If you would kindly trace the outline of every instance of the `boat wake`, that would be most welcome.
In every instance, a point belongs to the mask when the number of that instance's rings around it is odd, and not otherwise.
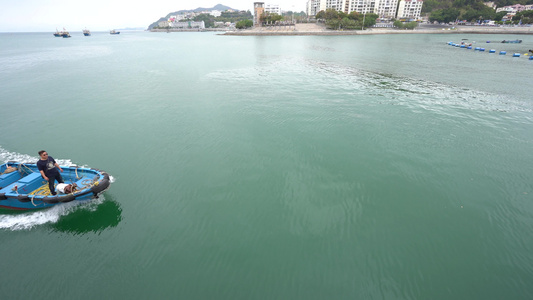
[[[232,84],[236,81],[242,82],[249,90],[239,91],[249,93],[251,98],[260,90],[264,90],[271,86],[276,86],[290,90],[302,100],[308,102],[313,99],[331,101],[338,99],[343,102],[361,101],[361,99],[371,99],[380,104],[407,106],[415,110],[430,110],[441,113],[448,113],[450,108],[454,109],[451,114],[456,114],[458,110],[472,110],[498,112],[533,112],[533,108],[529,102],[503,94],[499,94],[442,83],[406,76],[375,72],[339,64],[308,59],[281,58],[271,59],[265,57],[261,64],[253,67],[230,70],[222,70],[209,73],[205,78],[211,82],[216,81]],[[316,87],[327,92],[328,97],[322,98],[315,95],[300,96],[308,92],[310,87]],[[289,99],[286,93],[280,96],[272,94],[272,98],[281,99]],[[294,78],[297,78],[299,84],[294,85]]]
[[[25,154],[10,152],[6,150],[0,146],[0,163],[4,163],[10,161],[14,161],[24,163],[35,163],[40,159],[36,156],[32,156]],[[56,159],[57,164],[68,166],[73,165],[73,161],[66,159]],[[82,167],[86,167],[84,166],[79,166]]]
[[[35,227],[46,224],[53,224],[58,222],[62,217],[80,209],[83,209],[93,211],[101,204],[105,201],[105,197],[102,195],[93,200],[84,202],[72,202],[56,205],[48,209],[37,211],[33,211],[26,213],[22,213],[3,215],[0,214],[0,229],[13,231],[26,230],[30,230]]]

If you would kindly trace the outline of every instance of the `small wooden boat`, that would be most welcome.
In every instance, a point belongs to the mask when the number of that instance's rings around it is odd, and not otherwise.
[[[97,169],[87,168],[83,168],[76,166],[62,167],[63,171],[61,175],[66,184],[76,184],[77,188],[67,194],[58,192],[56,195],[51,195],[48,186],[48,182],[42,178],[36,164],[27,164],[16,162],[9,162],[4,164],[0,165],[0,208],[15,210],[24,210],[39,209],[51,207],[60,203],[75,201],[86,201],[95,198],[109,188],[110,184],[110,178],[107,173]]]

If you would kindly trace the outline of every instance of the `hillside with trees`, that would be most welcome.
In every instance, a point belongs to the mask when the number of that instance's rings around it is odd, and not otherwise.
[[[444,23],[453,22],[457,20],[465,20],[468,22],[479,22],[485,20],[501,21],[506,14],[505,12],[496,13],[495,9],[487,6],[480,0],[425,0],[422,9],[422,14],[429,13],[429,20]],[[496,0],[494,2],[497,7],[501,7],[510,5],[519,4],[526,5],[533,4],[533,0]],[[524,19],[522,19],[522,23],[524,23]]]
[[[159,22],[166,21],[172,16],[181,15],[189,13],[198,13],[191,19],[184,19],[183,22],[190,21],[204,21],[206,28],[214,27],[215,22],[226,22],[237,23],[240,21],[253,20],[253,17],[250,11],[237,11],[227,6],[219,4],[211,8],[202,8],[200,7],[193,10],[183,10],[172,12],[161,18],[150,25],[149,24],[148,30],[154,29],[158,27]],[[215,17],[209,14],[205,13],[198,14],[199,12],[212,11],[214,10],[221,11],[221,16]],[[249,23],[245,22],[247,24]]]

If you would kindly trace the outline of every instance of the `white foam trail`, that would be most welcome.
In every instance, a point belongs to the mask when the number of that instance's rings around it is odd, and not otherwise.
[[[11,152],[10,152],[6,150],[0,146],[0,161],[4,163],[10,161],[14,161],[24,163],[36,163],[39,159],[39,157],[35,156],[30,156],[30,155]],[[68,166],[73,165],[72,161],[68,159],[56,159],[56,161],[59,165],[64,166]],[[79,167],[83,167],[85,166],[81,166]]]
[[[29,230],[37,226],[50,223],[57,223],[60,218],[78,209],[86,209],[90,211],[95,211],[98,206],[106,199],[102,194],[97,199],[82,202],[76,201],[56,205],[48,209],[13,215],[0,215],[0,229],[15,231],[24,230]]]
[[[27,155],[17,153],[9,152],[0,146],[0,161],[4,162],[4,163],[8,161],[15,161],[25,163],[35,163],[38,159],[38,158]]]

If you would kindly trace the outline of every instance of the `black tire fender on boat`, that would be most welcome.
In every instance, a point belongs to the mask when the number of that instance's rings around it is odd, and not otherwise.
[[[59,197],[56,196],[50,197],[47,196],[42,199],[43,202],[49,204],[54,204],[59,203]]]
[[[60,199],[58,199],[59,201],[64,203],[73,201],[75,198],[76,197],[72,194],[68,194],[64,196],[58,197]]]
[[[53,204],[70,202],[74,200],[75,198],[76,197],[72,194],[69,194],[61,196],[45,197],[42,200],[42,201],[49,204]]]
[[[27,203],[25,202],[29,202],[32,200],[26,195],[18,195],[17,198],[20,202]]]
[[[7,200],[7,196],[6,198],[5,193],[0,193],[0,201],[3,200]]]
[[[96,185],[95,185],[91,188],[91,192],[96,196],[97,195],[101,192],[108,188],[110,184],[110,179],[108,174],[104,172],[102,172],[102,175],[105,177]]]

